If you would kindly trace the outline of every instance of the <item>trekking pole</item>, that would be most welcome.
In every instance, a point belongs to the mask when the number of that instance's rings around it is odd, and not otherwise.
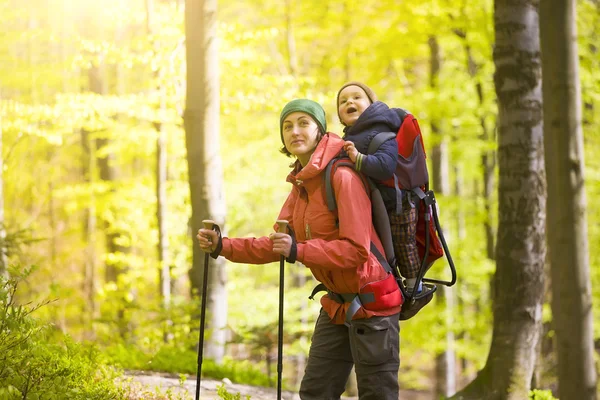
[[[197,362],[198,366],[197,370],[196,387],[196,392],[195,399],[200,400],[200,392],[201,372],[203,356],[203,349],[204,331],[205,319],[206,301],[207,293],[208,275],[209,257],[209,253],[205,253],[203,279],[201,306],[200,327],[199,334],[198,357]],[[203,220],[204,228],[207,229],[214,229],[215,223],[211,220]]]
[[[278,348],[278,354],[277,371],[278,375],[277,388],[277,400],[281,400],[282,372],[283,367],[282,364],[283,342],[283,313],[284,309],[283,305],[284,299],[284,278],[285,256],[281,254],[280,261],[280,271],[279,294],[279,303]],[[288,220],[276,220],[279,227],[278,232],[285,233],[287,232]]]

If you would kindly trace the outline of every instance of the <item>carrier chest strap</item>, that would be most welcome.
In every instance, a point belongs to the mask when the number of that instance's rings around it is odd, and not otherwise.
[[[337,293],[330,290],[322,283],[319,283],[313,290],[309,298],[309,299],[313,300],[316,294],[322,291],[326,291],[331,299],[341,304],[350,303],[347,311],[344,325],[349,326],[353,317],[364,304],[368,304],[376,301],[375,297],[373,293],[366,293],[362,294],[358,293]],[[391,273],[392,271],[391,267],[373,243],[371,242],[370,248],[372,253],[376,255],[376,257],[386,272]]]

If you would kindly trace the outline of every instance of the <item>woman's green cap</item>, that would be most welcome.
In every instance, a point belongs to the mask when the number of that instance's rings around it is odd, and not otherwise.
[[[280,133],[282,142],[285,145],[283,138],[283,122],[288,115],[295,112],[303,112],[311,116],[317,124],[323,134],[327,132],[326,129],[327,128],[325,112],[321,105],[313,100],[305,99],[295,99],[286,104],[283,109],[280,116]]]

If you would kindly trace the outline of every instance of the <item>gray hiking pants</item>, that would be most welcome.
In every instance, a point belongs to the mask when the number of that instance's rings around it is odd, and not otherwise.
[[[339,400],[354,364],[356,373],[360,400],[397,400],[399,396],[398,374],[399,368],[399,325],[398,314],[387,317],[375,317],[359,320],[353,320],[350,328],[344,325],[334,325],[327,314],[322,308],[314,330],[307,364],[300,388],[299,395],[302,400]]]

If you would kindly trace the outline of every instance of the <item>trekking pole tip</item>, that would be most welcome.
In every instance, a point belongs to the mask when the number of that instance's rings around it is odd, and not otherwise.
[[[205,229],[212,229],[215,224],[213,220],[209,220],[207,219],[202,221]]]
[[[285,233],[287,228],[287,226],[289,222],[286,220],[277,220],[276,223],[278,224],[279,228],[279,232],[281,232]]]

